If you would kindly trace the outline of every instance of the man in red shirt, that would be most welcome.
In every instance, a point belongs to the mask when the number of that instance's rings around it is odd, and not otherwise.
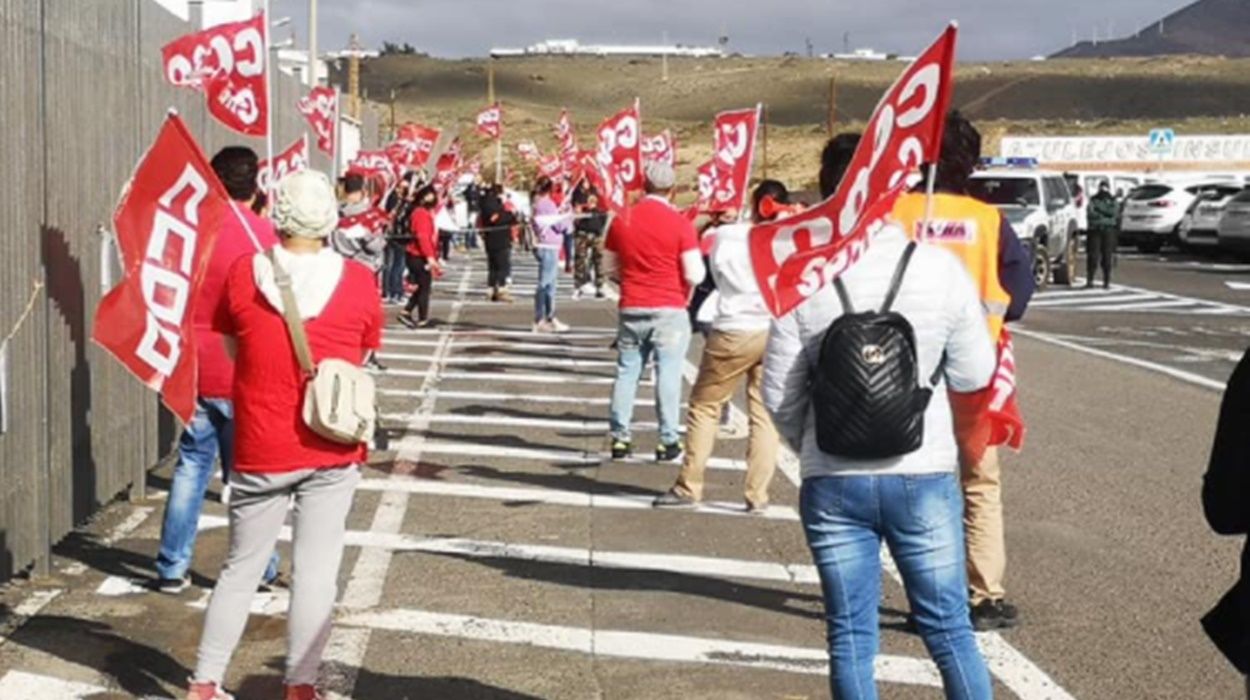
[[[156,562],[158,591],[177,594],[189,586],[188,570],[190,566],[204,497],[219,454],[225,483],[234,463],[234,411],[231,399],[235,364],[226,354],[221,335],[212,330],[213,313],[224,293],[228,270],[237,259],[274,246],[277,240],[272,223],[253,213],[252,206],[257,196],[258,155],[248,147],[227,147],[214,156],[211,165],[232,199],[233,214],[226,217],[220,230],[197,299],[194,318],[198,364],[198,399],[196,413],[179,438],[178,457],[163,520],[160,547]],[[277,559],[275,554],[265,580],[271,581],[277,576]]]
[[[609,410],[613,459],[624,459],[632,453],[631,425],[638,384],[648,359],[654,357],[658,374],[655,392],[656,412],[659,419],[659,439],[656,449],[656,461],[672,461],[680,457],[679,414],[683,368],[692,331],[686,310],[692,289],[706,276],[696,231],[691,222],[669,203],[676,181],[672,166],[651,161],[645,167],[645,197],[614,223],[605,243],[604,266],[617,271],[621,290],[617,344],[618,353],[617,374]]]

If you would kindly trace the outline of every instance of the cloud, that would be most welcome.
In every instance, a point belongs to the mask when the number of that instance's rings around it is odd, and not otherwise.
[[[345,47],[352,32],[359,34],[365,46],[379,46],[382,41],[407,42],[432,55],[453,57],[480,56],[497,46],[521,47],[551,38],[575,38],[587,43],[658,43],[666,32],[671,42],[712,46],[723,29],[730,39],[732,49],[746,53],[777,54],[787,51],[802,52],[809,37],[818,52],[839,51],[846,45],[900,53],[913,53],[923,48],[950,19],[961,23],[961,57],[966,60],[1022,59],[1067,47],[1074,35],[1087,40],[1096,30],[1099,36],[1129,34],[1188,3],[1183,0],[936,0],[876,0],[854,3],[840,0],[590,0],[320,0],[321,48]],[[272,0],[274,16],[292,15],[301,45],[306,41],[306,0]]]

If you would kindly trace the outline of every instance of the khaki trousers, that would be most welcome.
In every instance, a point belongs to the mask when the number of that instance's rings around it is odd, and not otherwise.
[[[968,579],[972,606],[988,600],[1002,600],[1005,596],[1003,581],[1005,575],[1006,559],[1001,483],[1001,471],[997,447],[989,447],[978,464],[969,464],[962,460],[961,473],[965,504],[964,521],[966,534]]]
[[[689,400],[684,465],[673,490],[682,495],[697,500],[702,500],[706,463],[715,444],[722,408],[732,397],[742,378],[747,378],[748,419],[750,431],[747,452],[747,468],[744,499],[752,506],[765,506],[768,502],[768,487],[775,472],[779,437],[762,399],[763,360],[769,332],[735,332],[713,331],[706,342],[697,379]]]

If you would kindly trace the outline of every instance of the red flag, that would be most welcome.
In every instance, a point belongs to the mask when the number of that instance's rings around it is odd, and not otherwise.
[[[603,166],[594,155],[587,153],[582,156],[582,165],[584,173],[591,185],[600,194],[600,199],[607,209],[618,217],[624,218],[626,213],[627,191],[619,172],[614,165]]]
[[[309,161],[307,135],[297,140],[282,153],[274,158],[272,163],[268,160],[261,160],[258,175],[258,184],[262,191],[271,192],[283,178],[290,174],[307,168]]]
[[[541,175],[553,179],[559,177],[564,171],[562,158],[558,155],[551,155],[542,158],[538,165],[538,170]]]
[[[263,12],[252,19],[242,22],[224,24],[174,40],[162,48],[165,76],[174,85],[205,91],[209,112],[229,128],[247,135],[264,136],[268,129],[266,77],[267,49],[265,43],[265,16]]]
[[[457,137],[440,157],[437,163],[433,179],[436,190],[440,195],[446,193],[454,184],[459,172],[462,158],[460,142]]]
[[[502,113],[501,106],[497,103],[483,109],[477,114],[476,121],[476,129],[478,133],[485,137],[492,139],[498,139],[502,138]]]
[[[717,115],[714,128],[715,150],[714,159],[717,176],[713,208],[720,211],[741,210],[749,185],[759,121],[759,107],[753,109],[725,112]]]
[[[125,267],[125,278],[102,299],[97,309],[92,338],[146,385],[161,393],[165,405],[185,423],[189,423],[196,408],[198,367],[193,322],[197,297],[223,217],[238,215],[230,210],[229,198],[204,155],[178,116],[170,116],[126,187],[114,215],[114,224]]]
[[[657,161],[674,167],[676,163],[676,143],[671,131],[666,129],[658,135],[643,137],[641,150],[643,161]]]
[[[338,93],[335,89],[328,87],[314,87],[308,96],[300,99],[298,103],[298,108],[305,117],[316,135],[318,148],[328,155],[334,156],[336,132],[336,123],[338,119],[339,104]]]
[[[619,175],[627,190],[642,190],[643,184],[640,119],[637,100],[634,105],[603,121],[597,132],[597,160],[604,169],[614,169]]]
[[[409,122],[400,127],[396,141],[386,148],[397,164],[405,168],[413,167],[418,168],[425,166],[440,136],[440,130]]]
[[[389,189],[397,183],[402,171],[397,170],[397,165],[392,159],[389,151],[362,151],[358,152],[356,158],[349,164],[348,171],[358,173],[368,178],[380,178],[383,182],[384,188]]]
[[[580,170],[581,152],[578,146],[573,125],[568,110],[564,109],[561,113],[560,117],[555,126],[555,134],[560,147],[560,151],[565,171],[571,173]]]
[[[753,266],[763,296],[774,316],[783,316],[854,264],[867,249],[872,233],[880,228],[898,196],[907,190],[907,175],[926,163],[937,162],[952,87],[950,78],[958,30],[954,24],[902,74],[888,91],[870,119],[865,134],[835,195],[800,215],[754,227],[749,235]]]
[[[535,162],[539,161],[541,157],[541,153],[539,149],[533,141],[522,141],[517,144],[517,150],[519,155],[527,162]]]
[[[700,213],[713,211],[714,196],[717,184],[716,160],[710,160],[697,169],[697,209]]]

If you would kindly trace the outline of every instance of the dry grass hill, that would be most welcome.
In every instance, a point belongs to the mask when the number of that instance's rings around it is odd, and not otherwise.
[[[826,134],[831,81],[836,84],[836,129],[859,128],[902,67],[899,63],[856,63],[797,58],[674,59],[669,61],[669,81],[662,81],[659,59],[607,59],[584,57],[533,57],[494,61],[497,92],[505,107],[506,141],[510,147],[521,139],[533,139],[545,150],[555,147],[550,127],[563,106],[571,110],[584,145],[598,121],[640,96],[645,132],[671,128],[677,133],[683,178],[692,182],[694,168],[710,156],[711,119],[717,111],[766,103],[768,114],[768,173],[801,188],[814,182],[816,156]],[[988,138],[987,150],[995,149],[1002,134],[1144,134],[1150,127],[1168,125],[1183,133],[1242,133],[1250,130],[1250,60],[1186,56],[1148,59],[1054,60],[1033,62],[962,64],[957,70],[955,104],[979,122]],[[389,56],[365,62],[361,72],[362,88],[388,122],[393,93],[395,120],[459,126],[462,133],[471,133],[472,115],[486,103],[488,59],[444,60],[410,56]],[[469,135],[468,145],[493,160],[488,144]]]

